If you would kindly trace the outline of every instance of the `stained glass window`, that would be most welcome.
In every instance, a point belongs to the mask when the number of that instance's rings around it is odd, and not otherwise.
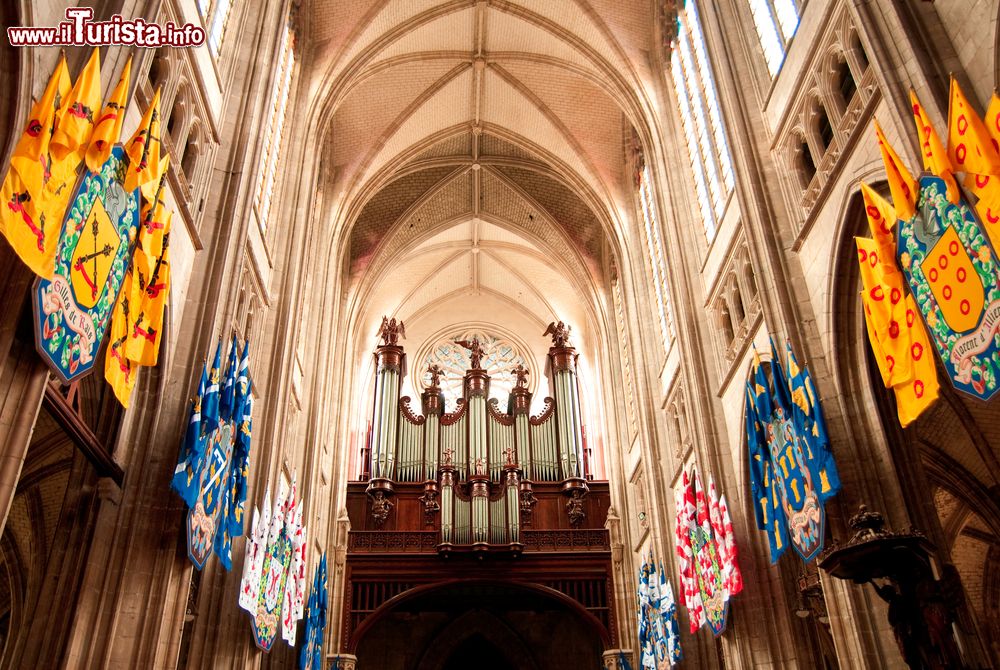
[[[423,361],[418,379],[422,391],[430,384],[430,377],[426,370],[432,363],[437,365],[444,371],[439,383],[445,397],[450,412],[458,398],[462,398],[462,387],[464,374],[471,366],[470,352],[455,341],[478,339],[484,350],[480,366],[490,375],[490,397],[501,399],[501,409],[506,410],[506,401],[515,381],[513,371],[519,364],[531,368],[528,358],[515,344],[504,338],[479,330],[457,331],[441,339],[433,345]],[[529,388],[533,386],[533,382],[539,371],[530,370]]]
[[[697,2],[690,0],[679,14],[679,33],[671,60],[671,76],[678,102],[680,116],[705,233],[708,240],[713,239],[730,194],[734,186],[733,166],[722,121],[721,111],[698,13]]]
[[[211,53],[215,56],[219,56],[232,5],[232,0],[219,0],[216,4],[209,29],[208,42]],[[201,6],[208,5],[205,1]]]
[[[262,228],[266,229],[283,142],[287,106],[289,98],[295,61],[294,42],[290,27],[286,26],[281,42],[279,68],[268,111],[268,120],[265,132],[265,144],[258,191],[255,197],[255,203]]]
[[[780,69],[785,55],[787,44],[794,34],[799,24],[799,9],[797,0],[749,0],[755,26],[770,73],[773,77]]]
[[[652,283],[657,305],[657,314],[664,350],[668,351],[674,336],[673,329],[673,322],[664,257],[664,250],[660,235],[660,228],[651,191],[648,167],[641,173],[639,188],[639,200],[641,217],[643,221],[643,235],[646,246]]]

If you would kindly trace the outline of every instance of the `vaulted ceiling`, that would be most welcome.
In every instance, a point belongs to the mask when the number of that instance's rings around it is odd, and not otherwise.
[[[594,287],[601,285],[608,254],[614,253],[614,231],[633,208],[624,152],[644,99],[654,12],[652,1],[582,0],[357,0],[350,2],[313,2],[308,8],[310,95],[322,111],[324,189],[332,194],[334,227],[343,230],[343,269],[363,321],[375,320],[383,313],[412,318],[450,300],[461,313],[463,302],[491,295],[543,322],[554,318],[591,320]]]

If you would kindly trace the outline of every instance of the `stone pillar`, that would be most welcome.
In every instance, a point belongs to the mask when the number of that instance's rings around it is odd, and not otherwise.
[[[603,670],[626,670],[626,667],[634,667],[632,655],[632,650],[628,649],[610,649],[604,651],[602,655],[602,666]],[[623,656],[627,661],[629,665],[624,665],[621,660]]]
[[[328,666],[329,670],[357,670],[357,657],[352,654],[338,654],[333,656],[328,656],[329,665]]]
[[[5,242],[0,242],[0,285],[4,286],[5,300],[0,301],[0,531],[5,524],[8,512],[13,499],[37,415],[41,406],[48,375],[47,369],[35,351],[27,297],[34,277]]]

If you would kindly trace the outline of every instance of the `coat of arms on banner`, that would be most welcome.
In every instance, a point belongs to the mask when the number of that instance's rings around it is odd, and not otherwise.
[[[266,651],[270,650],[278,635],[284,594],[289,576],[292,557],[292,543],[283,526],[279,535],[274,542],[266,548],[262,567],[260,593],[256,610],[253,614],[252,628],[256,645]]]
[[[51,280],[40,278],[35,282],[33,294],[37,347],[44,358],[63,382],[67,383],[88,373],[93,367],[123,281],[130,258],[130,247],[139,223],[138,189],[128,194],[123,186],[128,159],[122,146],[116,146],[97,174],[85,172],[67,209],[56,258],[55,273]]]
[[[696,632],[705,622],[716,637],[722,634],[726,625],[730,598],[743,590],[742,577],[737,564],[737,553],[724,496],[719,499],[711,476],[707,493],[703,488],[697,467],[693,467],[690,473],[684,469],[680,487],[675,490],[676,516],[675,529],[679,562],[682,600],[687,606],[691,633]]]
[[[973,211],[963,199],[956,206],[947,200],[945,182],[939,177],[925,175],[920,178],[919,209],[913,218],[899,221],[897,251],[901,265],[935,346],[955,389],[987,401],[997,392],[1000,367],[1000,278],[995,251],[991,248]]]
[[[206,450],[208,461],[201,474],[202,478],[199,496],[194,506],[188,511],[187,524],[188,554],[191,560],[200,571],[213,551],[213,543],[220,520],[220,512],[226,495],[233,450],[234,438],[233,422],[226,420],[220,420],[218,427],[209,435]]]
[[[757,527],[767,532],[771,563],[776,562],[790,543],[805,562],[812,561],[823,548],[825,536],[825,502],[840,490],[840,480],[830,447],[820,402],[806,365],[799,366],[790,345],[786,344],[785,369],[772,342],[770,381],[755,350],[745,398],[745,416],[751,490]]]
[[[770,454],[772,485],[778,492],[785,518],[785,522],[790,543],[806,563],[813,559],[823,546],[825,516],[812,475],[813,471],[810,467],[809,448],[781,407],[776,407],[769,421],[764,426],[767,446]]]
[[[305,528],[302,523],[304,505],[298,496],[298,490],[293,476],[291,488],[286,485],[284,479],[280,480],[277,494],[272,508],[269,489],[266,495],[262,513],[255,506],[252,529],[247,540],[238,604],[251,615],[251,625],[256,645],[265,652],[271,649],[279,633],[290,646],[295,646],[297,624],[304,614],[306,585],[305,568],[307,549]]]

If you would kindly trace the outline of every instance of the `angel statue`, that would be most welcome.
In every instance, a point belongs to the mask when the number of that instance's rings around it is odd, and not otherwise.
[[[383,345],[397,345],[399,338],[401,337],[405,338],[405,329],[402,320],[397,321],[395,318],[390,319],[384,315],[382,322],[378,332],[377,336],[383,338]]]
[[[542,337],[552,335],[552,342],[554,347],[563,347],[567,346],[570,335],[571,327],[567,325],[561,321],[557,322],[550,322]]]
[[[470,351],[471,365],[472,369],[481,369],[481,361],[484,351],[482,345],[476,337],[471,340],[456,340],[454,343]]]
[[[428,366],[427,372],[430,376],[430,387],[435,388],[439,388],[440,379],[444,372],[440,366],[436,364],[432,364]]]

